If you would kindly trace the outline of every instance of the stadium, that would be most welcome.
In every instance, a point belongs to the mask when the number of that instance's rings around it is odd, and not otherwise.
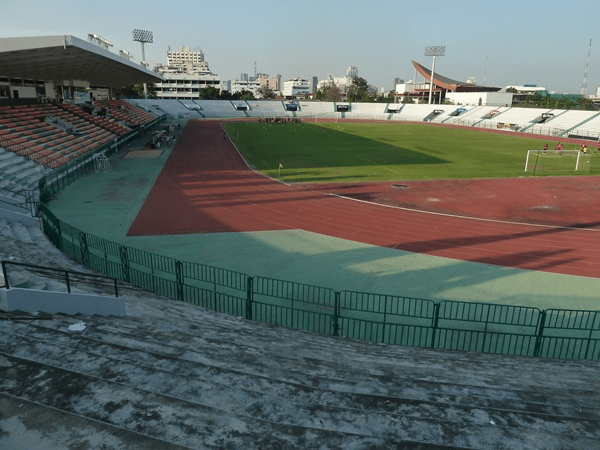
[[[391,448],[439,449],[478,448],[596,448],[599,442],[598,377],[600,318],[598,312],[598,164],[592,152],[576,171],[574,158],[565,156],[557,166],[554,142],[595,149],[600,133],[599,113],[486,106],[336,103],[297,101],[293,109],[280,101],[103,100],[90,105],[14,98],[0,109],[0,159],[2,206],[3,328],[0,358],[3,376],[0,444],[7,448]],[[117,86],[156,81],[156,74],[73,37],[1,40],[0,66],[8,80],[88,80],[92,85]],[[477,161],[452,161],[445,149],[472,139],[478,143]],[[521,145],[502,176],[502,162],[483,147],[491,135],[497,152]],[[307,164],[295,152],[294,144],[315,147],[320,162]],[[525,172],[527,150],[540,150],[545,142],[552,143],[549,155],[538,152],[531,171]],[[433,179],[434,171],[458,166],[452,178]],[[346,162],[327,160],[319,143]],[[381,176],[407,168],[424,171]]]

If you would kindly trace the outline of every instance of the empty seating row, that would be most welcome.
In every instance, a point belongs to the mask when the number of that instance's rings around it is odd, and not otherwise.
[[[111,116],[117,120],[122,121],[128,124],[137,125],[141,125],[153,121],[155,116],[132,104],[122,100],[109,100],[107,101],[97,102],[97,104],[106,108]]]
[[[129,129],[104,118],[96,118],[86,113],[80,108],[70,105],[25,105],[17,107],[0,107],[0,146],[29,159],[50,168],[56,168],[92,150],[112,141],[118,136],[128,133]],[[56,117],[59,121],[56,125],[46,122],[47,117]],[[75,133],[67,132],[59,127],[67,129],[71,126]]]

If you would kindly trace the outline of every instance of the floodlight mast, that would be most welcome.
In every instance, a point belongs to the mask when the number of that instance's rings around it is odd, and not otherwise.
[[[138,29],[133,29],[133,40],[141,42],[142,54],[142,58],[141,65],[147,69],[147,64],[145,60],[145,50],[144,43],[153,43],[153,32],[151,31],[142,30]],[[143,83],[144,93],[144,98],[147,99],[147,87],[146,83]]]
[[[429,99],[428,103],[431,104],[432,102],[432,95],[433,83],[435,67],[435,60],[437,56],[445,56],[445,46],[427,46],[425,49],[425,56],[432,56],[433,60],[432,61],[432,67],[430,80]]]

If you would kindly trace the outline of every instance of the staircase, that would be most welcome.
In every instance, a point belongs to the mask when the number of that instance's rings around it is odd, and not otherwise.
[[[0,188],[16,192],[22,190],[32,189],[36,188],[40,178],[50,170],[39,164],[13,152],[0,148]]]
[[[193,449],[397,448],[418,449],[597,449],[600,442],[600,386],[599,362],[538,359],[384,345],[326,336],[249,321],[158,297],[127,286],[119,289],[127,303],[127,317],[109,317],[57,314],[50,320],[0,320],[0,430],[0,448],[67,448]],[[53,248],[35,227],[0,221],[0,257],[24,258],[34,264],[72,265],[74,270],[85,270]],[[85,321],[84,331],[71,331],[68,326]]]

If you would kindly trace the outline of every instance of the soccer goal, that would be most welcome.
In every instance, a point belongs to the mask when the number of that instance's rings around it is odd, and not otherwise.
[[[581,151],[577,150],[528,150],[525,166],[525,173],[529,170],[538,171],[548,171],[552,174],[568,174],[578,170]]]

